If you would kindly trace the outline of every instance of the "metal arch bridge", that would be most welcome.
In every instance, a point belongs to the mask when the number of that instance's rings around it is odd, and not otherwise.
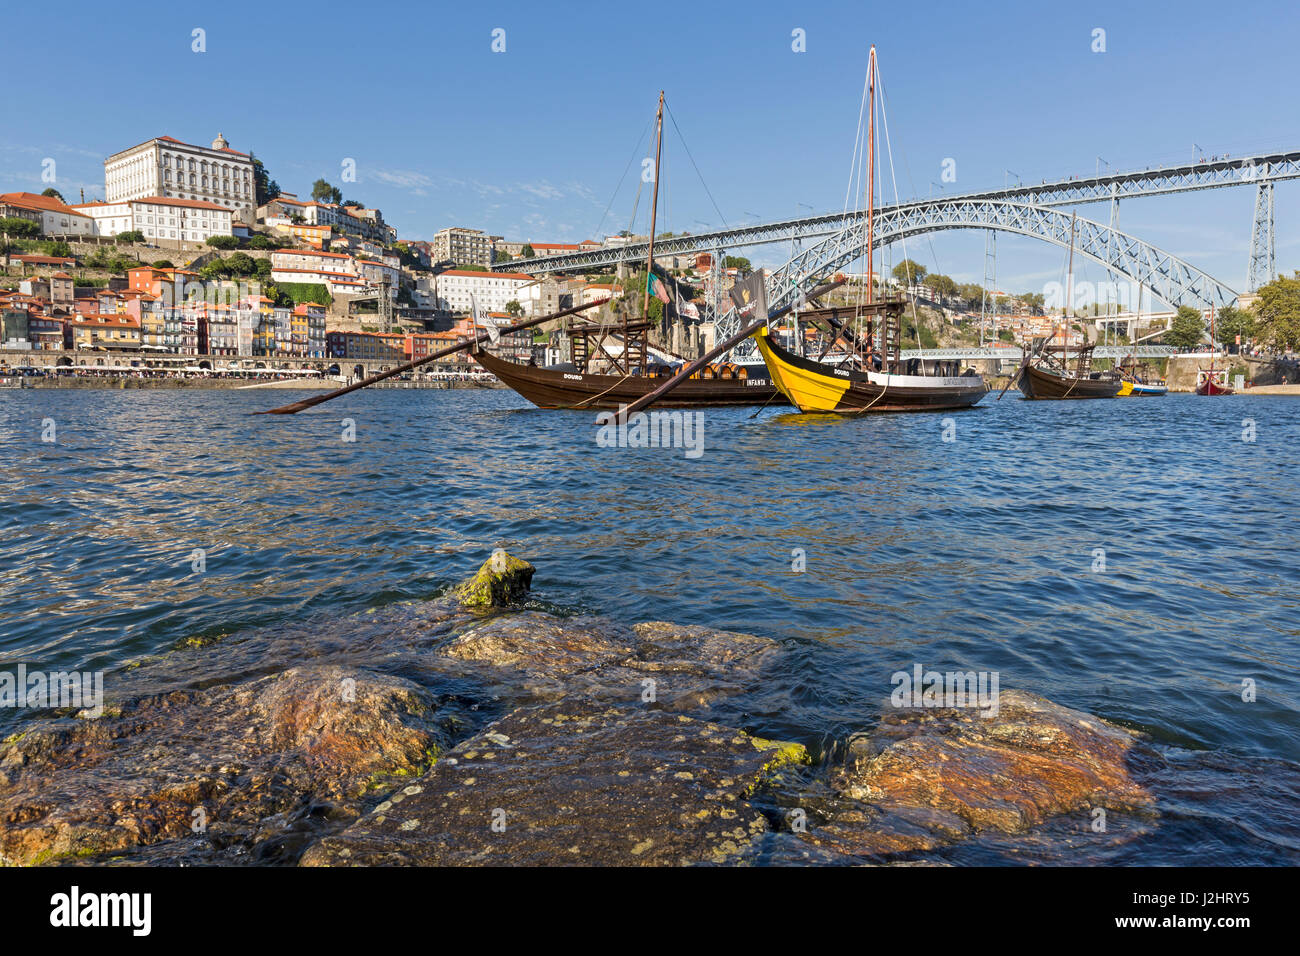
[[[1074,249],[1122,276],[1147,286],[1153,295],[1173,305],[1189,305],[1202,309],[1230,305],[1236,298],[1235,291],[1182,260],[1136,238],[1091,220],[1078,219],[1062,210],[988,199],[966,199],[930,203],[922,207],[897,207],[884,209],[873,231],[873,245],[879,247],[909,236],[947,229],[976,228],[1010,231],[1068,247],[1073,237]],[[803,302],[803,289],[814,277],[827,275],[864,256],[866,246],[865,223],[860,220],[793,256],[768,278],[768,303],[771,310]],[[715,341],[721,341],[741,331],[742,321],[734,309],[716,319]],[[734,349],[738,356],[748,355],[755,349],[752,340],[746,340]]]
[[[1118,200],[1234,186],[1255,186],[1257,190],[1249,275],[1251,288],[1271,279],[1274,271],[1273,187],[1276,182],[1300,178],[1300,150],[1114,173],[1088,178],[1071,178],[1031,185],[1020,184],[1002,189],[912,200],[882,207],[878,215],[906,214],[940,204],[983,201],[1045,207],[1111,202],[1111,225],[1118,223]],[[860,211],[792,219],[656,240],[656,253],[662,257],[833,235],[864,220]],[[595,269],[645,259],[649,244],[641,242],[611,248],[495,264],[492,270],[523,272],[534,275]]]

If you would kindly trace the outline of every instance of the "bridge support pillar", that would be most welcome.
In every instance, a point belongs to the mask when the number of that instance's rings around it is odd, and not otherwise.
[[[1274,231],[1274,184],[1270,182],[1262,182],[1257,187],[1248,277],[1248,291],[1253,292],[1275,278]]]

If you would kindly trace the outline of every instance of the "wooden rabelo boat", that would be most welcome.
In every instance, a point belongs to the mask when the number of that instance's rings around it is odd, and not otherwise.
[[[1228,395],[1234,394],[1234,390],[1228,383],[1229,369],[1216,369],[1213,365],[1207,369],[1199,369],[1195,394],[1205,396]]]
[[[672,374],[671,367],[645,374],[635,365],[627,372],[593,374],[576,365],[570,371],[518,364],[484,351],[470,353],[488,371],[533,404],[545,409],[618,409],[650,393]],[[731,369],[723,368],[705,372],[684,382],[655,404],[662,407],[739,406],[785,403],[762,365],[738,365]]]
[[[829,412],[852,415],[874,412],[936,411],[969,407],[979,402],[988,390],[981,376],[972,370],[960,375],[954,363],[900,359],[899,319],[904,307],[903,300],[886,300],[857,307],[867,316],[864,331],[859,334],[846,323],[831,322],[835,337],[831,345],[842,343],[847,354],[838,365],[798,354],[780,344],[766,325],[753,335],[778,389],[801,413]]]
[[[794,318],[794,339],[800,348],[805,343],[799,320],[829,326],[830,340],[816,360],[781,346],[765,323],[753,336],[777,388],[800,412],[856,415],[873,412],[937,411],[964,408],[978,403],[988,391],[983,379],[972,370],[960,375],[956,363],[901,359],[901,317],[907,303],[901,298],[874,300],[874,210],[875,154],[874,125],[878,76],[875,46],[870,49],[867,82],[867,135],[865,189],[865,238],[866,280],[859,293],[866,299],[844,309],[823,309]],[[762,311],[765,293],[760,283],[754,290]],[[822,360],[839,347],[842,358],[835,362]]]
[[[567,330],[572,361],[551,368],[510,362],[483,349],[481,345],[470,353],[482,367],[533,404],[546,409],[619,409],[651,393],[686,363],[662,364],[650,354],[648,318],[657,222],[658,180],[655,176],[651,212],[646,288],[643,296],[640,320],[629,320],[626,304],[620,304],[621,323],[588,322]],[[706,366],[656,404],[666,407],[739,406],[785,404],[762,363],[718,363]],[[664,98],[661,90],[656,121],[655,169],[661,169]]]
[[[1083,345],[1074,349],[1076,357],[1072,369],[1069,356],[1070,346],[1049,347],[1036,349],[1031,353],[1028,348],[1017,384],[1026,399],[1097,399],[1117,397],[1124,383],[1115,371],[1093,371],[1091,368],[1093,345]]]
[[[1228,384],[1229,368],[1217,369],[1214,357],[1215,341],[1215,312],[1211,306],[1210,317],[1210,329],[1211,357],[1210,368],[1198,368],[1196,394],[1202,396],[1233,395],[1235,390]]]

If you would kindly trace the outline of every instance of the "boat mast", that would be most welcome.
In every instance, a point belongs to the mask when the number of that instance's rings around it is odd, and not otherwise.
[[[661,89],[659,96],[657,119],[656,147],[653,192],[647,267],[647,278],[643,296],[643,320],[648,322],[648,308],[653,270],[656,226],[657,218],[657,201],[659,186],[662,139],[662,126],[664,103],[664,94]],[[625,312],[624,329],[625,350],[627,346],[626,316]]]
[[[1068,261],[1065,302],[1063,306],[1063,315],[1062,336],[1063,340],[1062,367],[1068,369],[1068,311],[1072,303],[1073,265],[1073,255],[1077,212],[1072,214]],[[1080,353],[1080,365],[1081,363],[1082,353]]]
[[[868,185],[867,220],[867,301],[870,305],[874,300],[874,250],[873,245],[874,231],[873,227],[874,211],[874,124],[875,102],[876,49],[873,43],[870,48],[868,74],[868,96],[869,102],[868,125],[867,173]]]

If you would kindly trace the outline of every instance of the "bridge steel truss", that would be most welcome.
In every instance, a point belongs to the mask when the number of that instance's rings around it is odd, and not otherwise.
[[[1002,189],[909,201],[880,208],[880,215],[942,204],[980,200],[1049,208],[1109,201],[1113,210],[1122,199],[1226,187],[1256,185],[1257,191],[1255,241],[1252,245],[1252,273],[1257,257],[1261,263],[1272,262],[1272,185],[1280,181],[1300,178],[1300,151],[1219,160],[1026,185],[1020,184]],[[833,235],[861,221],[860,211],[792,219],[656,240],[656,257],[667,257]],[[492,270],[545,274],[569,271],[592,271],[626,262],[644,261],[648,253],[647,243],[635,243],[624,246],[495,264]],[[1260,228],[1261,208],[1266,193],[1267,229]]]
[[[1220,309],[1234,301],[1238,293],[1190,264],[1145,242],[1103,224],[1071,216],[1063,210],[984,199],[975,199],[886,208],[875,223],[873,244],[877,248],[908,237],[948,229],[982,228],[1017,233],[1068,247],[1074,230],[1074,250],[1129,280],[1142,283],[1156,297],[1175,307],[1187,305],[1203,310],[1212,307]],[[803,288],[866,255],[865,225],[859,222],[799,252],[768,278],[769,309],[802,302]],[[715,341],[720,341],[740,331],[741,321],[733,309],[716,320]],[[754,348],[749,339],[734,350],[739,357],[749,356]]]

